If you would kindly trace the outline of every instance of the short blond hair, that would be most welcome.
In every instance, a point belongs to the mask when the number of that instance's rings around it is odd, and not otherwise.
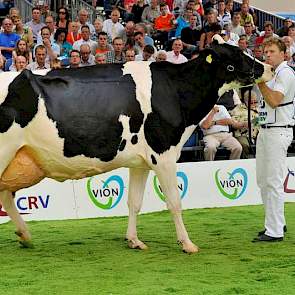
[[[280,51],[285,53],[286,51],[286,46],[285,44],[281,39],[273,37],[272,37],[265,39],[265,41],[263,43],[263,47],[269,46],[276,45]]]

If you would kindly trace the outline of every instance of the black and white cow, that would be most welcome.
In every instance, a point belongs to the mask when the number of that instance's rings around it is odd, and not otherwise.
[[[11,73],[0,73],[1,88],[0,123],[0,201],[17,228],[17,233],[23,246],[30,246],[31,236],[13,201],[12,193],[22,188],[31,186],[46,177],[62,181],[69,179],[79,179],[123,167],[130,167],[130,177],[128,203],[129,209],[129,219],[126,237],[130,248],[146,249],[146,245],[138,239],[136,225],[137,214],[140,210],[146,181],[150,169],[154,170],[159,179],[163,191],[167,197],[167,206],[171,210],[176,227],[177,239],[181,243],[183,251],[190,253],[197,252],[198,248],[190,240],[182,219],[180,200],[177,187],[176,170],[176,162],[180,155],[181,149],[199,122],[212,108],[220,94],[226,89],[272,78],[271,68],[245,55],[239,48],[216,43],[209,49],[203,51],[198,58],[184,64],[176,65],[168,63],[131,62],[124,65],[103,65],[73,69],[64,69],[36,73],[26,70],[19,74]]]

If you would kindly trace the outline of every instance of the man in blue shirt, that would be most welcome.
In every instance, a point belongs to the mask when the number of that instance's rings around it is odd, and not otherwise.
[[[21,37],[17,34],[12,32],[12,28],[13,24],[11,19],[7,18],[5,18],[2,23],[3,31],[4,32],[0,33],[0,48],[2,55],[7,59],[5,60],[12,58],[12,51],[14,50],[16,43],[20,38]]]

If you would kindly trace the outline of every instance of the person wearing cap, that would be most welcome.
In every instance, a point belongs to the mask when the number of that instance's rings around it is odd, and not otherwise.
[[[287,169],[286,165],[287,151],[293,139],[293,128],[295,123],[294,114],[295,80],[295,73],[287,64],[284,60],[286,49],[284,42],[277,38],[269,38],[263,42],[264,50],[265,62],[273,67],[275,71],[273,79],[268,82],[261,82],[257,84],[261,93],[259,97],[259,120],[260,130],[257,138],[256,151],[256,176],[258,185],[260,190],[265,212],[264,229],[258,233],[258,236],[253,239],[253,242],[278,242],[283,241],[286,223],[284,212],[284,203],[285,199],[284,190],[284,180]]]

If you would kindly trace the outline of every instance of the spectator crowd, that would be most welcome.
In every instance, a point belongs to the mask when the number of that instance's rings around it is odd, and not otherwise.
[[[61,7],[57,10],[55,18],[49,11],[45,15],[39,7],[33,7],[32,12],[32,19],[24,24],[18,8],[11,8],[8,16],[3,19],[0,36],[0,71],[21,71],[26,68],[33,70],[68,67],[75,68],[100,64],[113,63],[122,64],[129,61],[146,61],[159,62],[166,61],[177,64],[186,62],[191,59],[198,57],[199,52],[210,46],[213,34],[220,34],[227,44],[240,47],[244,51],[258,59],[264,62],[263,45],[264,40],[271,37],[282,39],[286,46],[285,59],[290,67],[295,68],[295,25],[291,19],[285,19],[282,27],[276,30],[270,21],[266,21],[261,32],[257,26],[257,17],[248,0],[243,0],[239,10],[233,11],[233,0],[125,0],[124,9],[114,7],[107,19],[96,18],[93,23],[89,22],[88,10],[80,9],[77,19],[72,19],[66,7]],[[230,91],[220,98],[219,103],[224,105],[215,106],[209,114],[200,124],[204,133],[205,151],[205,159],[213,160],[218,146],[222,144],[230,149],[232,158],[248,157],[250,145],[254,142],[258,132],[255,119],[257,115],[256,104],[256,93],[253,91],[251,102],[235,91]],[[249,127],[247,116],[248,103],[251,104],[251,120],[253,124],[250,140],[248,132]]]

